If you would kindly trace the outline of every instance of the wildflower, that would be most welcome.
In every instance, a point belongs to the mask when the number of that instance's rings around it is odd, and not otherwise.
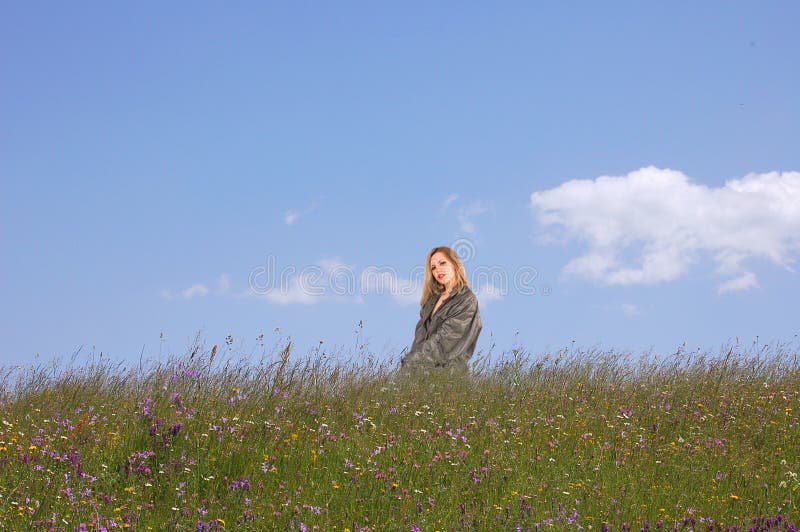
[[[232,491],[241,490],[250,490],[250,483],[249,479],[243,477],[239,480],[233,480],[231,487]]]

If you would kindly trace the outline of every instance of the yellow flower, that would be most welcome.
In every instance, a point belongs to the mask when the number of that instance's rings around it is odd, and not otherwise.
[[[731,494],[730,497],[731,500],[739,500],[739,497],[737,495],[733,494]]]

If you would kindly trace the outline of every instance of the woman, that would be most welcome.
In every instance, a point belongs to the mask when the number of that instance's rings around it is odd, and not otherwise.
[[[466,371],[468,362],[474,351],[478,337],[482,328],[477,298],[470,288],[462,262],[451,248],[444,246],[433,248],[428,254],[421,303],[420,318],[416,326],[414,340],[410,350],[400,362],[403,369],[418,369],[447,368],[451,371]]]

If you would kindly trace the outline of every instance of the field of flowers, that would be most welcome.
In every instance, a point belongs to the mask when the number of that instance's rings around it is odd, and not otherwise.
[[[231,350],[231,340],[219,351],[197,344],[184,355],[133,368],[97,359],[61,367],[4,368],[0,407],[0,530],[271,530],[564,530],[796,530],[800,492],[800,371],[796,350],[774,347],[741,351],[737,346],[713,355],[677,353],[665,359],[592,350],[533,355],[517,348],[489,364],[479,358],[470,376],[398,375],[395,361],[380,363],[363,351],[344,360],[318,350],[302,357],[292,352],[291,343],[277,345],[254,362]]]

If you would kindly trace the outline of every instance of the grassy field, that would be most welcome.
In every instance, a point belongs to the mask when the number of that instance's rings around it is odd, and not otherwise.
[[[397,375],[394,361],[379,364],[364,349],[347,360],[318,351],[298,356],[288,344],[278,344],[253,361],[226,347],[207,349],[198,343],[184,355],[133,369],[99,359],[57,367],[4,368],[0,406],[0,528],[11,530],[220,530],[535,530],[544,529],[641,530],[795,530],[800,496],[800,368],[794,348],[733,348],[711,355],[679,352],[663,360],[594,350],[532,355],[517,348],[490,365],[478,359],[469,377]]]

